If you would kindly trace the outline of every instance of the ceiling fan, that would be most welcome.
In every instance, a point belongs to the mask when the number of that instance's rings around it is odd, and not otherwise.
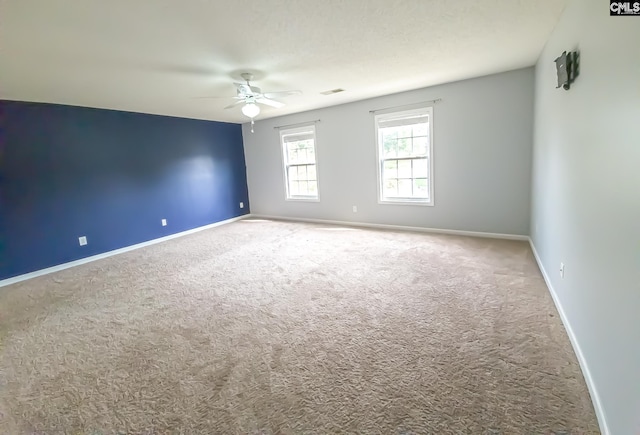
[[[282,98],[293,95],[298,95],[303,92],[295,90],[272,92],[262,92],[260,87],[252,86],[250,82],[254,76],[250,73],[242,73],[241,76],[247,83],[235,83],[237,95],[233,99],[238,100],[223,109],[230,109],[239,105],[243,105],[241,110],[243,114],[251,119],[253,124],[253,119],[260,114],[260,104],[276,108],[280,108],[286,105],[275,98]]]

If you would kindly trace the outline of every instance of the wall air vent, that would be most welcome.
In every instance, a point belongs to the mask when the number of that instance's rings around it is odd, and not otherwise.
[[[330,95],[342,92],[344,92],[344,89],[340,88],[336,88],[336,89],[329,90],[321,92],[320,93],[320,94],[325,95]]]

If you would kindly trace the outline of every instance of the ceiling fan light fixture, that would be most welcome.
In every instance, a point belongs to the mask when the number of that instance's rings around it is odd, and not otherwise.
[[[253,118],[260,114],[260,110],[259,106],[254,103],[246,103],[242,108],[242,113],[246,116],[250,118]]]

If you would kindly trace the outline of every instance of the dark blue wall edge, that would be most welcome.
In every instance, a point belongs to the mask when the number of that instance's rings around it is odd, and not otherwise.
[[[39,270],[6,279],[0,280],[0,287],[6,286],[63,270],[106,258],[166,241],[180,237],[227,224],[250,217],[250,214],[243,215],[188,230],[144,242],[91,256]]]

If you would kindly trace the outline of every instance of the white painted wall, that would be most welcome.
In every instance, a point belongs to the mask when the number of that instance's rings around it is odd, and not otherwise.
[[[536,68],[534,155],[532,208],[532,239],[578,349],[581,355],[596,406],[601,405],[601,428],[607,433],[624,435],[640,433],[640,17],[609,17],[608,3],[601,0],[573,0],[566,9],[542,54]],[[556,81],[554,59],[564,51],[575,49],[581,52],[581,74],[570,90],[555,89]],[[565,262],[565,277],[560,279],[559,262]]]
[[[256,122],[253,135],[248,124],[243,125],[243,130],[251,213],[287,217],[308,218],[523,235],[529,235],[530,196],[534,68],[528,68],[484,77]],[[378,204],[374,118],[370,110],[414,103],[438,98],[443,100],[434,106],[434,206]],[[321,119],[317,126],[317,144],[320,203],[285,202],[285,191],[278,132],[274,126]],[[352,213],[352,205],[358,206],[358,213]]]

